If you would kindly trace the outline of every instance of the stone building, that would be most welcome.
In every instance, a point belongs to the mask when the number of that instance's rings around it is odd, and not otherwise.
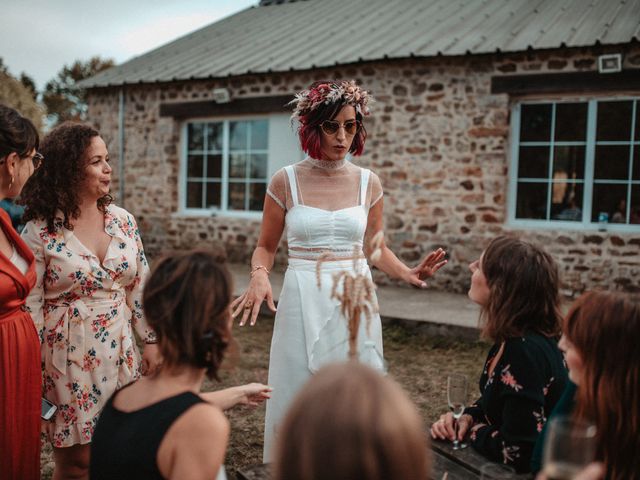
[[[386,240],[401,259],[411,264],[437,245],[448,249],[451,261],[434,282],[435,287],[462,291],[469,285],[468,263],[476,258],[491,238],[507,232],[544,245],[560,264],[565,295],[573,295],[594,287],[640,292],[640,0],[600,0],[596,2],[503,0],[349,0],[263,1],[256,5],[85,81],[89,94],[89,121],[101,131],[109,147],[115,168],[116,200],[138,218],[148,252],[203,243],[221,243],[233,260],[247,262],[258,238],[264,189],[273,172],[302,158],[285,105],[295,92],[322,78],[356,79],[378,99],[365,123],[369,135],[364,155],[354,161],[379,173],[385,192]],[[285,262],[282,247],[277,261]]]

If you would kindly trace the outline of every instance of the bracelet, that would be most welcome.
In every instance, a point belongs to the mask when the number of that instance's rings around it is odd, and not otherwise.
[[[261,265],[257,265],[252,267],[250,272],[250,276],[252,279],[254,275],[257,271],[261,270],[264,270],[268,276],[270,273],[270,272],[265,266]]]

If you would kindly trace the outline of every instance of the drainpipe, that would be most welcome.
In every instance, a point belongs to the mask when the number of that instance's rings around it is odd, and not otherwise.
[[[124,144],[125,140],[124,127],[124,109],[125,105],[124,86],[122,86],[119,93],[119,102],[118,125],[118,148],[119,170],[119,206],[123,208],[125,207],[125,174]]]

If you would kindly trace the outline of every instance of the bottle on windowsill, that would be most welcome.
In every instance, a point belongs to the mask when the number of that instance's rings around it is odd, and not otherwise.
[[[602,232],[606,231],[609,219],[609,216],[607,212],[600,212],[598,216],[598,223],[599,225],[598,230]]]

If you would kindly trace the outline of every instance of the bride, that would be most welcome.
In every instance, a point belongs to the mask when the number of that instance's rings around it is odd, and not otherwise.
[[[297,94],[291,103],[295,105],[292,117],[299,122],[298,134],[301,147],[309,156],[302,161],[284,168],[273,176],[267,191],[259,240],[251,260],[251,279],[247,290],[232,303],[233,317],[241,315],[240,325],[255,324],[262,302],[266,301],[269,308],[275,311],[269,274],[282,233],[286,230],[289,261],[277,310],[271,346],[268,383],[273,389],[271,401],[267,402],[264,450],[264,460],[270,462],[277,428],[294,396],[310,376],[325,364],[347,359],[348,341],[347,323],[341,315],[339,301],[331,297],[332,273],[359,268],[357,274],[371,275],[365,258],[371,253],[369,247],[371,238],[383,229],[383,191],[377,175],[346,160],[347,153],[357,156],[362,154],[367,134],[361,120],[369,113],[370,95],[353,81],[322,81],[313,83],[309,88]],[[371,264],[393,277],[420,288],[426,288],[425,278],[430,277],[446,263],[444,250],[440,249],[430,253],[415,267],[411,268],[401,262],[382,240],[380,254],[368,259]],[[358,351],[362,352],[365,341],[375,346],[378,356],[382,357],[382,337],[380,317],[376,314],[368,321],[361,321],[358,339]],[[316,261],[322,255],[323,260],[320,279],[316,279]]]

